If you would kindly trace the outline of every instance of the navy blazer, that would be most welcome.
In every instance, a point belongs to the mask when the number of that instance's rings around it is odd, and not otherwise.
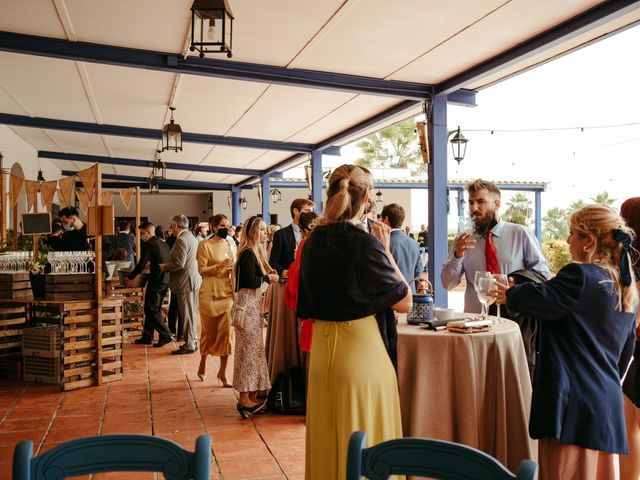
[[[390,248],[392,255],[405,279],[409,285],[413,294],[416,294],[417,281],[413,281],[422,273],[422,266],[419,247],[416,241],[401,230],[393,230],[390,235]]]
[[[291,224],[275,232],[273,239],[273,244],[269,260],[270,266],[277,271],[278,275],[281,275],[283,270],[288,270],[294,259],[296,244],[295,235]]]
[[[560,270],[555,278],[541,284],[529,283],[517,285],[507,290],[507,307],[522,314],[536,317],[540,322],[539,350],[534,374],[533,391],[529,431],[532,438],[553,438],[564,444],[573,444],[581,447],[613,453],[627,454],[627,446],[621,385],[621,378],[632,354],[635,326],[635,312],[625,313],[616,309],[617,298],[607,271],[596,264],[582,264],[572,263]]]

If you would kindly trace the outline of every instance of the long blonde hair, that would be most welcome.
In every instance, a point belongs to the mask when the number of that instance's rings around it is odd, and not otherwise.
[[[262,218],[255,216],[251,216],[245,223],[243,227],[243,233],[239,247],[238,258],[240,258],[240,256],[244,250],[251,250],[255,255],[263,275],[268,273],[272,269],[269,265],[264,245],[260,241],[260,227],[263,223]]]
[[[367,180],[365,172],[357,166],[348,164],[344,164],[333,171],[329,179],[327,193],[327,199],[322,217],[317,223],[320,225],[339,222],[344,222],[353,218],[365,202],[365,198],[368,188]]]
[[[620,272],[620,261],[630,262],[630,257],[622,259],[623,245],[614,238],[614,231],[617,230],[634,238],[635,234],[633,230],[627,226],[625,221],[611,206],[600,204],[589,204],[572,213],[570,220],[572,232],[584,236],[590,234],[594,236],[595,240],[594,244],[586,252],[586,263],[597,263],[609,272],[617,295],[617,308],[626,312],[633,312],[638,304],[638,295],[633,267],[630,265],[631,285],[627,286],[623,283]]]

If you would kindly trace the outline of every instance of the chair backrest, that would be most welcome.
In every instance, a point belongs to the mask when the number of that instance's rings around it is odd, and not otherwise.
[[[166,480],[209,480],[211,453],[211,438],[207,435],[197,437],[194,453],[187,451],[174,442],[163,438],[146,435],[125,435],[106,435],[81,438],[67,442],[51,449],[39,456],[33,458],[33,445],[31,441],[21,441],[15,448],[13,460],[13,480],[61,480],[65,478],[104,472],[162,472]]]
[[[522,460],[516,475],[508,471],[499,461],[483,452],[468,446],[446,441],[422,438],[405,438],[387,441],[365,449],[366,436],[364,432],[353,432],[348,447],[346,480],[360,480],[363,475],[371,480],[387,480],[390,475],[414,475],[446,480],[536,480],[538,467],[534,461]]]

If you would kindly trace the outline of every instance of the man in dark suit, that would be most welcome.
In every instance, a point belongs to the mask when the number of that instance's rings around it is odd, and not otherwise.
[[[119,230],[117,234],[105,238],[103,248],[105,252],[105,260],[110,260],[114,259],[115,252],[120,249],[126,250],[127,255],[126,260],[131,262],[133,266],[136,250],[136,241],[135,236],[131,235],[130,230],[130,223],[126,220],[120,220],[117,225]]]
[[[294,253],[297,246],[301,240],[301,235],[300,228],[298,224],[301,213],[312,212],[316,204],[309,199],[300,198],[294,200],[290,206],[290,211],[292,218],[292,224],[279,230],[274,234],[273,245],[269,260],[271,267],[275,269],[280,276],[286,277],[288,269],[294,259]]]
[[[155,235],[155,225],[150,222],[143,222],[139,227],[142,242],[141,247],[141,256],[135,268],[125,282],[125,286],[130,286],[134,278],[146,269],[148,263],[150,267],[150,272],[148,277],[144,300],[144,309],[145,317],[143,334],[141,338],[136,340],[136,344],[152,344],[155,330],[159,332],[159,341],[152,346],[161,347],[172,341],[171,333],[162,321],[161,310],[162,302],[167,292],[169,283],[169,274],[161,271],[160,264],[170,262],[170,250],[167,244]]]
[[[422,271],[419,248],[417,242],[406,234],[401,228],[405,218],[405,212],[402,206],[395,204],[389,204],[384,207],[382,211],[381,218],[382,222],[391,227],[390,242],[390,250],[400,270],[415,295],[417,282],[413,279],[418,278]]]
[[[89,245],[87,238],[86,225],[80,220],[78,210],[73,207],[66,207],[59,211],[59,216],[64,232],[57,246],[59,251],[70,251],[89,250]]]

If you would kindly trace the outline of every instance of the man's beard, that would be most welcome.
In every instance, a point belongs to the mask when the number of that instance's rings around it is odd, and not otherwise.
[[[474,219],[474,229],[477,234],[482,235],[491,230],[497,223],[495,210],[493,211],[489,211],[483,216],[477,219],[478,220]]]

